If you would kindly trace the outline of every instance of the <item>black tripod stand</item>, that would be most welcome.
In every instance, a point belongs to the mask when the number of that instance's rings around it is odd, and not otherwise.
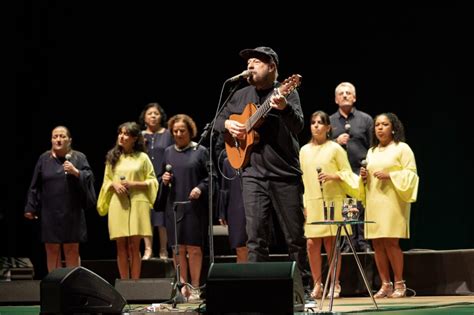
[[[186,205],[191,203],[191,201],[175,201],[173,204],[174,226],[174,235],[175,239],[174,246],[174,250],[176,267],[176,281],[174,286],[175,288],[175,293],[173,297],[170,301],[174,309],[178,303],[182,303],[186,302],[186,299],[181,292],[181,290],[184,286],[188,286],[193,287],[188,283],[182,283],[181,280],[180,263],[180,259],[178,239],[178,224],[177,211],[179,205]]]

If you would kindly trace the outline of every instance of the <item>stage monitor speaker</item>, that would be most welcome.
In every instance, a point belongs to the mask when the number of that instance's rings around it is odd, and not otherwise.
[[[212,314],[227,313],[252,312],[279,314],[285,314],[304,311],[304,291],[300,274],[295,262],[261,262],[259,263],[247,263],[243,264],[231,263],[213,263],[210,268],[206,288],[206,311]]]
[[[129,279],[125,280],[117,279],[115,282],[115,289],[130,303],[148,303],[168,301],[173,297],[174,278],[145,278],[136,280]]]
[[[81,267],[75,267],[73,268],[59,268],[49,273],[40,283],[40,292],[41,314],[74,313],[112,313],[121,314],[124,307],[127,303],[125,299],[115,290],[115,288],[100,276],[85,268]]]

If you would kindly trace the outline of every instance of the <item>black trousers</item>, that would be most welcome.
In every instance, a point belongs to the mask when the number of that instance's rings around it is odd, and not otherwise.
[[[247,245],[249,251],[248,258],[249,262],[260,262],[269,260],[270,228],[270,224],[272,209],[276,215],[287,243],[290,259],[296,262],[301,274],[304,279],[307,273],[306,268],[307,259],[306,242],[304,234],[304,227],[305,221],[303,211],[303,200],[302,198],[304,189],[301,179],[288,182],[259,179],[248,177],[243,177],[243,196],[246,219],[246,229],[248,238]]]

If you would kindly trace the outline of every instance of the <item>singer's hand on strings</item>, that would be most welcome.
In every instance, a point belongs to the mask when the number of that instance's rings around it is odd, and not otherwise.
[[[191,191],[189,195],[189,199],[197,199],[199,198],[201,194],[201,190],[197,187],[194,187]]]
[[[287,102],[286,97],[279,93],[276,93],[276,95],[273,95],[270,100],[270,106],[276,109],[281,110],[285,109],[287,105]]]
[[[246,137],[246,132],[245,125],[237,121],[228,119],[225,122],[225,127],[231,135],[232,136],[238,139],[242,140]]]

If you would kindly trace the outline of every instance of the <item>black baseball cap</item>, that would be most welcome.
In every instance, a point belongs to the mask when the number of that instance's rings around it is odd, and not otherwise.
[[[264,61],[268,61],[273,60],[278,67],[279,61],[278,56],[274,50],[269,47],[267,47],[261,46],[254,49],[245,49],[241,51],[240,51],[239,55],[243,58],[247,60],[251,58],[256,58],[261,59]]]

